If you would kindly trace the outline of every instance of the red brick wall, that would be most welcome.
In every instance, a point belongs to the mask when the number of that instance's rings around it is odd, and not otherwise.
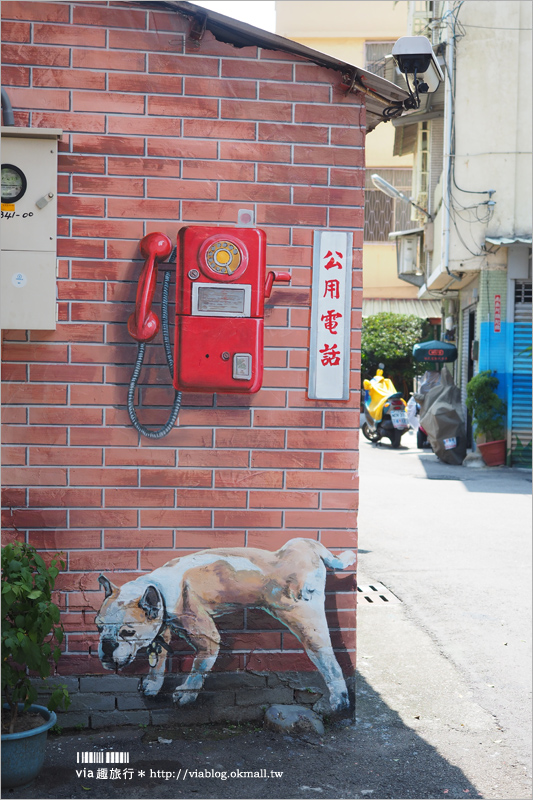
[[[188,21],[177,14],[117,3],[15,2],[3,1],[3,83],[10,95],[17,125],[63,128],[59,162],[59,321],[56,331],[4,331],[3,342],[4,538],[24,538],[42,550],[64,550],[69,570],[58,579],[67,635],[62,672],[99,672],[93,611],[103,600],[96,578],[101,570],[119,584],[180,554],[221,545],[276,549],[291,537],[310,537],[335,550],[356,546],[357,467],[365,110],[361,99],[340,89],[340,74],[278,51],[232,47],[206,33],[198,47],[187,41]],[[265,313],[265,372],[263,389],[255,396],[186,394],[178,425],[163,441],[141,439],[130,424],[124,404],[136,349],[126,330],[141,267],[138,239],[150,231],[164,231],[174,240],[182,224],[236,224],[238,208],[253,208],[268,240],[268,265],[292,271],[292,287],[275,289]],[[314,228],[354,230],[351,400],[345,403],[307,400],[312,249]],[[227,617],[219,668],[312,669],[296,638],[260,611]],[[328,616],[338,657],[348,671],[355,655],[354,574],[328,575]],[[150,346],[140,392],[142,422],[164,422],[173,397],[161,345]],[[188,669],[188,645],[176,644],[175,669]]]

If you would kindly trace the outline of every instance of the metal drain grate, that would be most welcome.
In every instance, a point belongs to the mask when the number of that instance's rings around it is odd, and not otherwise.
[[[357,590],[359,594],[358,602],[364,605],[379,605],[381,606],[401,603],[401,600],[396,596],[380,582],[374,582],[367,585],[357,586]]]

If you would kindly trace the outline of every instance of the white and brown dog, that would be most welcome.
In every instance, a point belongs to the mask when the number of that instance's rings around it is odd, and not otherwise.
[[[170,561],[160,568],[118,587],[101,574],[99,581],[105,592],[105,598],[95,620],[100,633],[99,656],[105,668],[113,670],[129,664],[140,649],[148,647],[150,671],[141,684],[144,695],[155,696],[163,685],[166,659],[172,632],[186,639],[197,650],[190,674],[174,691],[173,699],[181,705],[195,701],[207,675],[212,668],[219,652],[220,636],[213,618],[244,608],[262,609],[284,624],[301,642],[310,659],[322,675],[329,690],[331,708],[337,711],[349,706],[347,687],[332,647],[324,609],[326,567],[343,570],[356,562],[355,552],[345,551],[336,557],[317,541],[297,537],[274,552],[250,548],[224,548],[205,550]]]

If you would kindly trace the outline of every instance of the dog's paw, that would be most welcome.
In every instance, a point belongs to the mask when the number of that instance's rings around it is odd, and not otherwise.
[[[181,706],[186,705],[192,703],[196,700],[198,696],[198,692],[185,689],[178,687],[174,692],[172,696],[173,702]]]
[[[163,677],[159,678],[153,678],[147,677],[142,680],[140,685],[140,689],[143,694],[148,697],[157,695],[162,687],[164,679]]]
[[[348,692],[345,690],[339,693],[331,694],[330,699],[330,705],[333,711],[337,711],[337,712],[349,709],[350,703]]]

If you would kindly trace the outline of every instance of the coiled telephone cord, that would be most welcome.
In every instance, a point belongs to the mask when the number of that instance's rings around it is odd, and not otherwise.
[[[130,419],[133,426],[140,434],[151,439],[160,439],[167,435],[174,426],[181,407],[182,395],[181,391],[176,391],[174,400],[169,418],[164,426],[155,430],[148,429],[139,422],[136,412],[134,402],[135,391],[143,364],[146,342],[139,342],[137,357],[129,386],[127,400],[127,406]],[[174,365],[170,343],[168,312],[169,291],[171,275],[171,271],[165,271],[162,290],[161,313],[163,341],[167,363],[171,377],[173,377]],[[174,253],[170,258],[172,262]]]

